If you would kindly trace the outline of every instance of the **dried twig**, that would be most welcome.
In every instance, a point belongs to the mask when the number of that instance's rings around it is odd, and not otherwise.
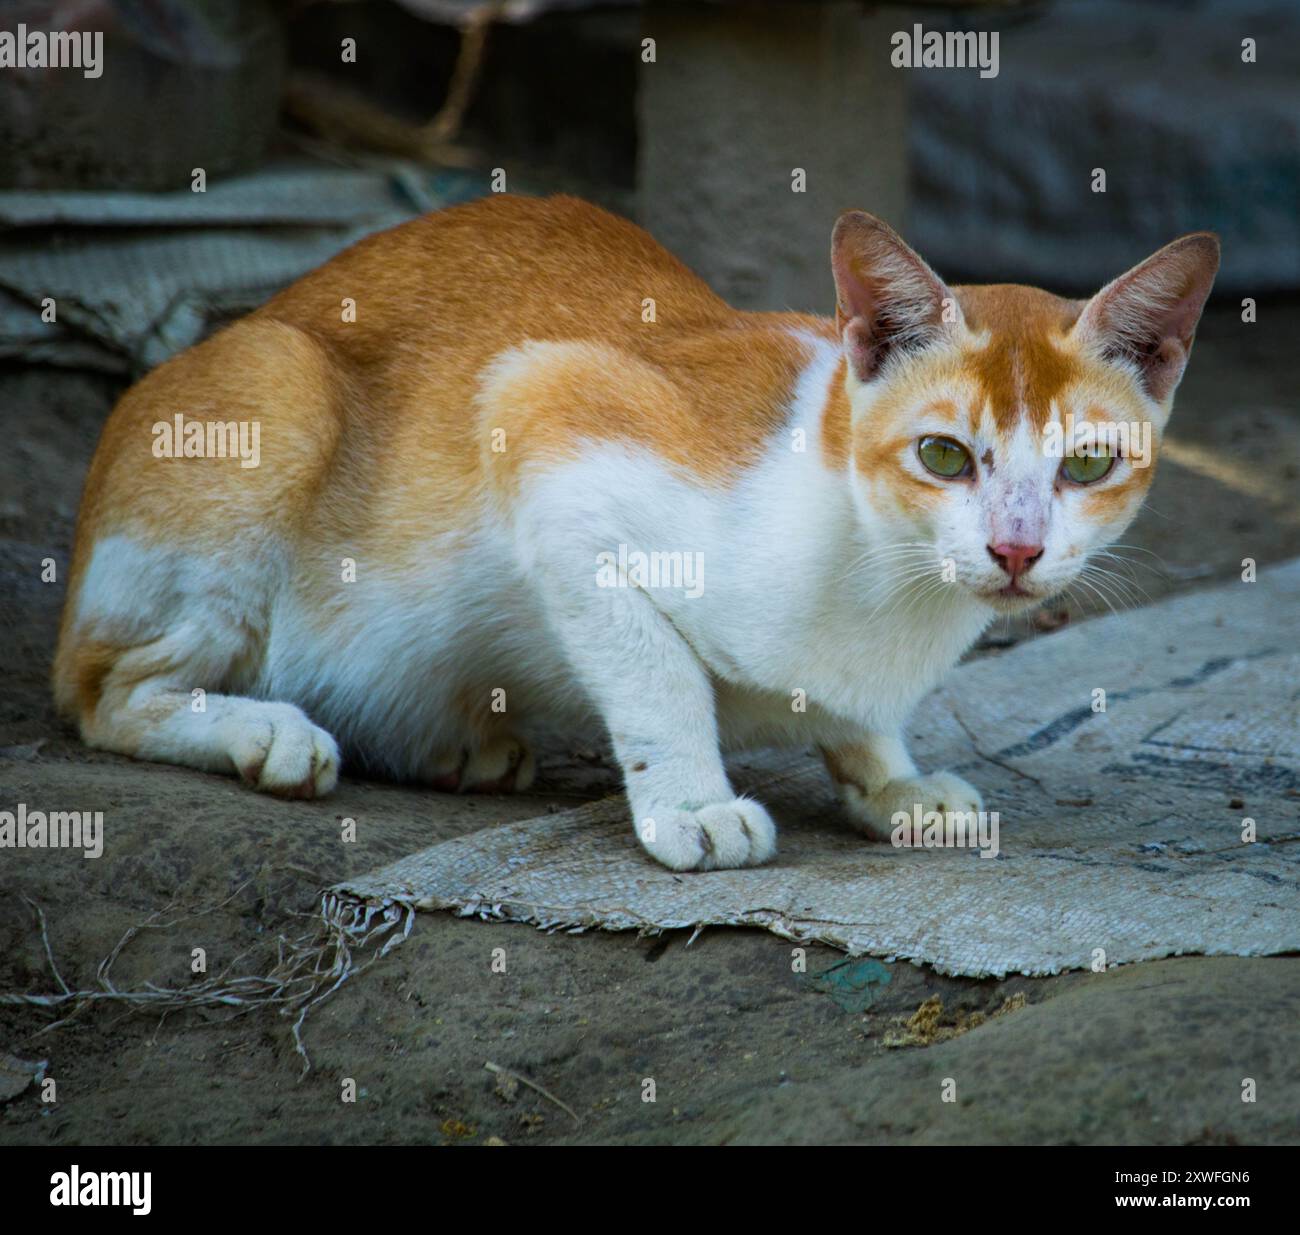
[[[71,991],[61,974],[54,959],[48,934],[46,918],[41,906],[25,894],[23,898],[34,911],[37,917],[43,945],[48,962],[55,979],[65,995],[72,995]]]
[[[557,1097],[538,1084],[518,1073],[489,1061],[484,1064],[485,1069],[495,1074],[512,1078],[518,1082],[527,1086],[562,1109],[572,1117],[576,1123],[581,1124],[581,1119],[573,1109]]]

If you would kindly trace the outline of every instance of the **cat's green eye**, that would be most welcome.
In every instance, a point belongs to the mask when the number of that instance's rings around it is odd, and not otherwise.
[[[1115,461],[1114,457],[1108,454],[1078,455],[1067,456],[1062,463],[1062,473],[1072,482],[1083,485],[1092,484],[1104,478],[1111,470]]]
[[[964,447],[952,439],[936,436],[928,436],[921,439],[918,444],[918,454],[925,467],[934,474],[944,478],[957,478],[970,474],[973,470],[970,454]]]

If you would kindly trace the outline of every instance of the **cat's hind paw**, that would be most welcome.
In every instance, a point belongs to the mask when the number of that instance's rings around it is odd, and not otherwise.
[[[523,742],[512,737],[502,737],[483,744],[475,749],[443,753],[428,760],[419,777],[439,791],[466,793],[506,793],[526,790],[533,784],[536,776],[536,762],[532,750]]]
[[[638,817],[635,824],[638,837],[649,854],[666,867],[677,871],[727,869],[760,864],[771,858],[776,853],[776,829],[771,817],[761,803],[745,798],[736,798],[730,801],[712,804],[696,810],[680,810]]]
[[[285,798],[312,799],[329,793],[337,785],[340,756],[336,742],[328,732],[312,723],[296,706],[277,703],[247,703],[226,722],[233,733],[229,746],[230,757],[241,778],[256,790]]]

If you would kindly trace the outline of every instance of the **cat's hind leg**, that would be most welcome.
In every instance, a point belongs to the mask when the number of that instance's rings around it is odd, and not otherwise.
[[[128,706],[107,709],[90,725],[83,725],[83,737],[89,745],[147,760],[177,764],[220,773],[236,772],[252,789],[287,798],[315,798],[331,791],[338,781],[339,753],[333,738],[293,705],[225,695],[205,695],[203,712],[195,712],[192,693],[170,688],[164,683],[145,684],[145,694],[135,691]]]
[[[338,779],[339,751],[334,739],[292,704],[214,693],[188,683],[212,680],[172,655],[165,639],[156,644],[126,650],[115,656],[103,645],[84,648],[77,660],[88,678],[101,673],[97,694],[80,713],[80,730],[87,745],[149,761],[175,764],[212,772],[238,775],[254,789],[287,798],[313,798],[332,791]]]
[[[55,664],[55,692],[62,711],[75,719],[88,746],[142,759],[238,776],[255,789],[287,798],[312,798],[331,791],[338,779],[339,751],[334,739],[293,704],[224,693],[233,681],[252,679],[260,650],[259,623],[245,604],[251,591],[236,582],[220,583],[218,572],[202,572],[206,586],[197,589],[193,571],[177,567],[175,558],[118,541],[102,544],[80,590],[75,616],[64,628]]]

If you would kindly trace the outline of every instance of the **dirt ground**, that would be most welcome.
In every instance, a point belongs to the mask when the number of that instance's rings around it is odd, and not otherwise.
[[[143,1015],[104,1003],[41,1037],[50,1013],[0,1004],[0,1053],[48,1061],[58,1101],[43,1104],[34,1087],[0,1105],[0,1143],[665,1143],[1248,1143],[1300,1141],[1300,1075],[1293,1064],[1300,1011],[1300,957],[1177,959],[1047,979],[957,980],[902,963],[869,1009],[847,1011],[792,965],[791,944],[758,930],[710,929],[699,935],[545,934],[530,927],[422,914],[407,942],[315,1010],[304,1031],[315,1068],[301,1082],[287,1022],[270,1011]],[[436,841],[614,791],[616,776],[578,741],[544,765],[542,786],[523,797],[460,797],[345,777],[337,794],[319,803],[287,803],[256,796],[231,780],[89,752],[55,719],[46,684],[63,584],[41,582],[41,560],[52,556],[64,574],[81,481],[115,385],[90,375],[12,368],[0,377],[0,807],[105,812],[105,853],[91,862],[70,851],[0,851],[0,993],[56,990],[30,899],[45,912],[52,954],[68,983],[84,988],[124,932],[158,912],[224,906],[132,939],[112,969],[119,986],[188,983],[191,948],[204,947],[211,968],[263,969],[279,933],[298,934],[322,887]],[[1300,554],[1299,304],[1262,304],[1259,324],[1244,325],[1230,304],[1205,319],[1149,506],[1128,536],[1136,582],[1149,598],[1234,577],[1244,556],[1265,565]],[[942,1000],[941,1026],[976,1026],[921,1046],[884,1044],[933,996]],[[1039,626],[998,626],[977,654],[989,655]],[[843,959],[829,948],[808,949],[812,976]],[[488,1061],[531,1079],[549,1096],[485,1070]],[[340,842],[341,818],[358,820],[356,843]],[[945,1077],[957,1081],[957,1101],[941,1100]],[[1242,1102],[1245,1077],[1255,1079],[1257,1101]],[[345,1077],[356,1081],[356,1102],[342,1101]],[[504,949],[506,972],[492,972],[493,950]]]

